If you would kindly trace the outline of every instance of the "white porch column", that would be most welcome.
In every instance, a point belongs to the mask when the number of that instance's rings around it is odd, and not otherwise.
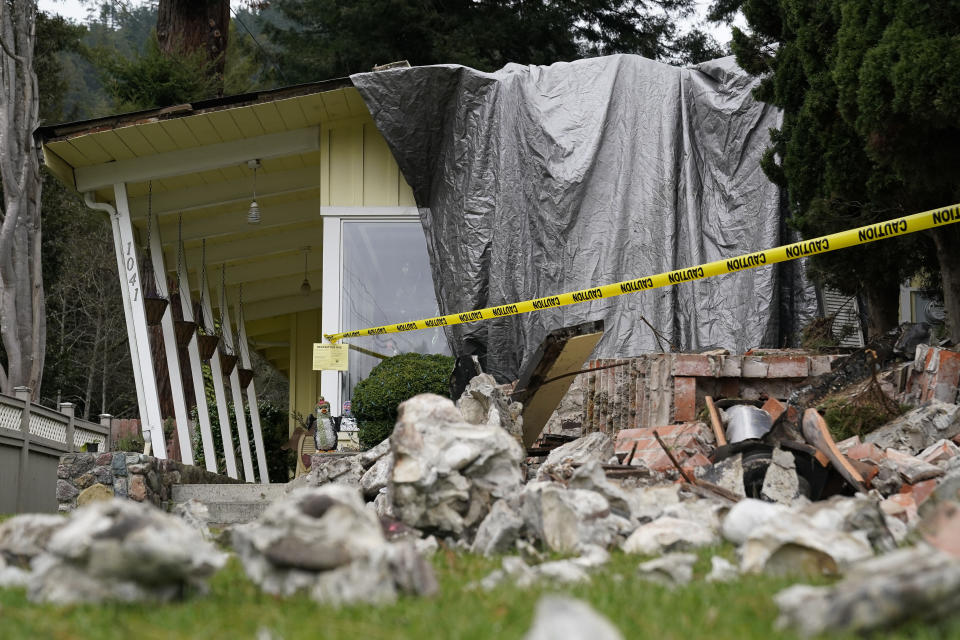
[[[228,477],[239,478],[234,452],[230,421],[230,417],[223,380],[222,369],[219,357],[221,348],[219,344],[210,360],[210,364],[214,387],[219,422]],[[213,317],[208,284],[204,277],[200,283],[202,291],[202,312],[213,322]]]
[[[239,373],[235,365],[229,376],[231,391],[233,400],[245,482],[256,482],[252,463],[243,398],[239,381]],[[237,349],[234,343],[229,311],[224,287],[221,283],[220,300],[221,323],[223,334],[223,339],[228,351],[238,355]]]
[[[247,400],[250,413],[260,481],[262,483],[270,483],[261,428],[261,424],[255,387],[255,383],[252,379],[246,389]],[[238,346],[241,365],[247,369],[252,369],[249,351],[249,345],[245,328],[245,320],[243,316],[242,304],[237,307],[239,344]]]
[[[190,360],[191,375],[196,401],[197,413],[206,469],[212,472],[217,472],[216,455],[212,434],[212,429],[207,405],[203,375],[197,340],[197,333],[195,332],[187,348]],[[187,272],[183,264],[178,262],[177,268],[180,291],[180,297],[184,320],[200,323],[193,315],[192,301]],[[182,246],[178,246],[178,251],[182,252]]]
[[[189,423],[189,413],[187,409],[174,326],[172,304],[168,304],[161,321],[165,352],[180,448],[181,459],[183,463],[193,465],[194,461],[192,446],[192,436]],[[150,252],[158,293],[170,300],[167,283],[159,225],[147,233],[150,238]],[[154,222],[148,218],[148,225]]]
[[[341,219],[337,217],[323,217],[322,280],[321,334],[316,341],[323,342],[322,336],[340,332],[341,248]],[[321,371],[321,394],[330,403],[331,415],[341,415],[341,380],[339,371]],[[290,348],[295,348],[292,342]],[[313,354],[307,354],[310,358]]]
[[[133,323],[133,315],[128,288],[126,281],[124,263],[122,255],[117,209],[108,203],[99,203],[94,200],[94,194],[89,192],[84,195],[84,200],[88,207],[108,213],[111,225],[117,263],[121,294],[124,310],[124,316],[128,339],[128,347],[130,352],[138,406],[138,412],[140,416],[146,416],[146,404],[141,376],[136,338]],[[146,419],[141,421],[142,431],[146,434]]]
[[[143,294],[140,278],[140,268],[129,210],[126,187],[125,183],[114,184],[116,204],[116,222],[118,233],[114,238],[119,240],[119,246],[115,245],[122,267],[120,276],[130,302],[131,320],[135,340],[131,344],[131,355],[136,351],[136,355],[133,359],[133,366],[139,370],[143,394],[143,405],[141,409],[141,421],[146,424],[145,433],[149,433],[153,455],[159,458],[166,458],[165,441],[157,387],[150,348]]]

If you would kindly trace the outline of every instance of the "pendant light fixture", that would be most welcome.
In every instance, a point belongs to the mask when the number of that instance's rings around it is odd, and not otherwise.
[[[312,289],[307,276],[308,270],[308,254],[311,248],[310,246],[305,246],[303,250],[304,252],[304,278],[300,287],[300,293],[305,296],[310,294]]]
[[[253,198],[248,210],[247,219],[248,224],[254,225],[259,224],[261,219],[260,214],[260,209],[256,199],[256,179],[257,171],[261,166],[259,158],[247,161],[248,168],[253,169]]]

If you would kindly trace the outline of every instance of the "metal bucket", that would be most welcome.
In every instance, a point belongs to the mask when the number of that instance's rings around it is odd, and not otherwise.
[[[728,441],[731,444],[750,439],[759,439],[766,435],[772,428],[772,418],[766,411],[750,405],[735,405],[725,410],[726,424],[726,433]]]

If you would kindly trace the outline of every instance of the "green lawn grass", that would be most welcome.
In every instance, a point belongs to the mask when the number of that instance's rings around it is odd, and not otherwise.
[[[732,558],[732,547],[702,551],[696,570],[697,580],[687,587],[672,590],[635,579],[639,558],[620,553],[587,584],[570,587],[547,585],[524,591],[507,584],[489,593],[464,588],[499,566],[499,560],[442,551],[433,558],[442,590],[435,598],[402,597],[395,605],[382,607],[358,606],[337,610],[316,604],[305,596],[278,598],[261,593],[246,577],[235,559],[211,581],[210,594],[171,604],[110,604],[57,607],[29,603],[23,590],[0,590],[0,636],[5,640],[24,638],[90,639],[255,638],[261,629],[269,630],[271,638],[425,639],[521,638],[530,626],[537,599],[544,593],[565,593],[585,600],[614,623],[626,638],[650,638],[659,640],[724,639],[733,640],[791,638],[795,636],[773,629],[777,612],[771,596],[796,580],[758,576],[744,577],[730,584],[709,584],[699,579],[709,570],[709,558],[715,551]],[[875,638],[960,638],[960,618],[941,626],[913,624]]]

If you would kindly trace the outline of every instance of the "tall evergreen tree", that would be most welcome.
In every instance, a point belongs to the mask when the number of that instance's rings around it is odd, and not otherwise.
[[[948,144],[960,133],[956,99],[960,81],[949,69],[960,60],[960,0],[921,4],[908,0],[891,0],[879,3],[867,0],[720,0],[713,5],[713,18],[725,18],[742,8],[750,30],[733,29],[733,48],[742,67],[763,78],[756,96],[785,110],[782,128],[771,132],[772,145],[762,163],[769,177],[786,189],[792,222],[807,238],[955,202],[960,196]],[[875,334],[897,323],[899,285],[904,279],[926,271],[942,281],[952,336],[960,340],[960,263],[949,258],[960,245],[960,232],[952,227],[922,235],[905,237],[813,258],[814,272],[826,283],[847,293],[861,293],[867,302],[869,331]]]
[[[566,0],[547,2],[525,0],[418,2],[403,0],[276,0],[270,4],[282,16],[267,31],[278,48],[284,75],[295,82],[307,82],[371,70],[374,65],[405,59],[416,65],[444,63],[459,63],[490,72],[510,62],[525,64],[546,64],[583,57],[631,52],[652,58],[681,62],[696,62],[722,54],[713,39],[699,30],[681,36],[676,25],[676,19],[692,15],[694,0]]]

